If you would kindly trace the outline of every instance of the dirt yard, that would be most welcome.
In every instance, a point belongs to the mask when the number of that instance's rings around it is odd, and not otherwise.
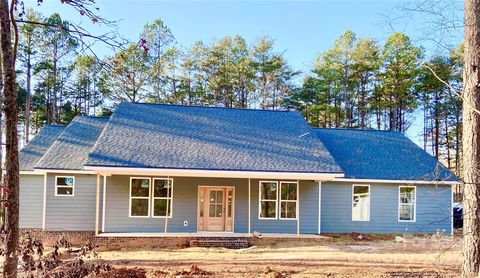
[[[171,250],[120,250],[99,252],[99,258],[108,262],[116,269],[131,272],[129,276],[122,272],[112,273],[105,277],[195,277],[202,276],[225,277],[459,277],[459,267],[461,260],[461,243],[459,238],[405,238],[404,242],[398,243],[394,241],[394,236],[368,237],[360,240],[350,235],[338,236],[332,235],[333,240],[319,244],[292,242],[266,247],[252,247],[248,249],[234,250],[225,249],[191,248]]]

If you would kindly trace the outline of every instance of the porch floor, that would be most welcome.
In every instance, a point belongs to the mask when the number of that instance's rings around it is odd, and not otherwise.
[[[249,235],[248,233],[217,232],[198,232],[196,233],[100,233],[97,237],[176,237],[195,238],[204,237],[209,238],[216,237],[225,238],[230,237],[234,238],[245,237],[254,237],[253,233]],[[263,238],[292,238],[315,239],[328,239],[330,238],[322,235],[312,234],[291,234],[269,233],[262,233],[261,236]]]

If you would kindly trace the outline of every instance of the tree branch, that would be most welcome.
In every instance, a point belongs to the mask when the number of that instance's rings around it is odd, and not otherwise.
[[[435,78],[445,85],[457,96],[462,99],[463,102],[467,105],[474,111],[479,114],[480,114],[480,110],[476,109],[473,105],[466,100],[461,93],[460,93],[448,83],[439,77],[431,67],[426,64],[423,65],[433,74]]]

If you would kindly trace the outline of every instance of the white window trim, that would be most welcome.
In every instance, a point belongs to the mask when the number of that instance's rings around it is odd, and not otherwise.
[[[279,198],[279,207],[278,205],[279,211],[279,219],[282,220],[298,220],[299,197],[299,183],[296,181],[290,181],[292,182],[286,181],[280,181],[280,185],[278,194]],[[282,200],[281,194],[282,190],[282,184],[296,184],[296,200]],[[283,218],[281,215],[281,203],[284,202],[289,203],[287,202],[295,203],[296,205],[296,217],[294,218]]]
[[[279,183],[278,181],[259,181],[259,186],[258,211],[258,219],[263,220],[278,220],[278,211]],[[263,183],[274,183],[277,185],[276,190],[276,198],[275,200],[267,199],[261,199],[261,187]],[[275,217],[267,218],[269,217],[261,217],[261,202],[263,201],[268,201],[272,202],[275,201],[275,206],[276,204],[275,211]]]
[[[173,193],[174,189],[173,178],[154,178],[152,179],[151,188],[151,192],[152,192],[151,196],[152,200],[151,209],[151,217],[154,218],[172,218],[173,214]],[[170,192],[170,197],[155,197],[154,194],[154,185],[156,180],[169,180],[171,185]],[[166,199],[166,200],[170,199],[170,206],[169,208],[170,216],[155,216],[154,213],[154,204],[155,200],[159,200],[161,199]]]
[[[152,182],[150,177],[130,177],[129,190],[129,218],[150,218],[150,210],[151,204]],[[131,196],[132,182],[133,179],[145,179],[149,180],[149,196],[147,197],[133,197]],[[145,216],[132,216],[132,212],[131,208],[132,202],[132,198],[139,199],[146,199],[148,200],[148,204],[147,215]]]
[[[54,192],[56,197],[74,197],[75,191],[75,176],[55,176],[55,192]],[[58,178],[72,178],[73,180],[73,186],[58,185]],[[72,188],[72,193],[71,195],[65,194],[58,194],[58,188]]]
[[[416,210],[417,192],[417,187],[414,185],[400,185],[398,191],[398,208],[397,206],[398,212],[398,219],[397,217],[398,222],[409,222],[411,223],[416,222]],[[402,203],[401,202],[401,188],[414,188],[414,200],[413,207],[414,211],[413,216],[413,220],[401,220],[400,217],[400,207]]]
[[[352,221],[357,222],[368,222],[370,221],[371,213],[371,188],[369,184],[352,184],[352,192],[350,200],[351,204],[351,207]],[[361,219],[354,219],[353,216],[353,206],[354,188],[356,186],[367,186],[368,188],[368,192],[369,196],[368,201],[368,218],[363,220]]]

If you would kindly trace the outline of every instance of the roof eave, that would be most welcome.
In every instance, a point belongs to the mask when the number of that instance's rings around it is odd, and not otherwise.
[[[279,172],[257,171],[243,171],[221,170],[184,169],[164,168],[144,168],[122,167],[94,166],[86,166],[83,168],[87,171],[91,171],[97,174],[106,175],[150,175],[165,176],[188,177],[206,177],[229,178],[259,178],[263,179],[267,178],[284,179],[313,180],[333,180],[337,178],[345,177],[343,173],[319,173],[297,172]]]

